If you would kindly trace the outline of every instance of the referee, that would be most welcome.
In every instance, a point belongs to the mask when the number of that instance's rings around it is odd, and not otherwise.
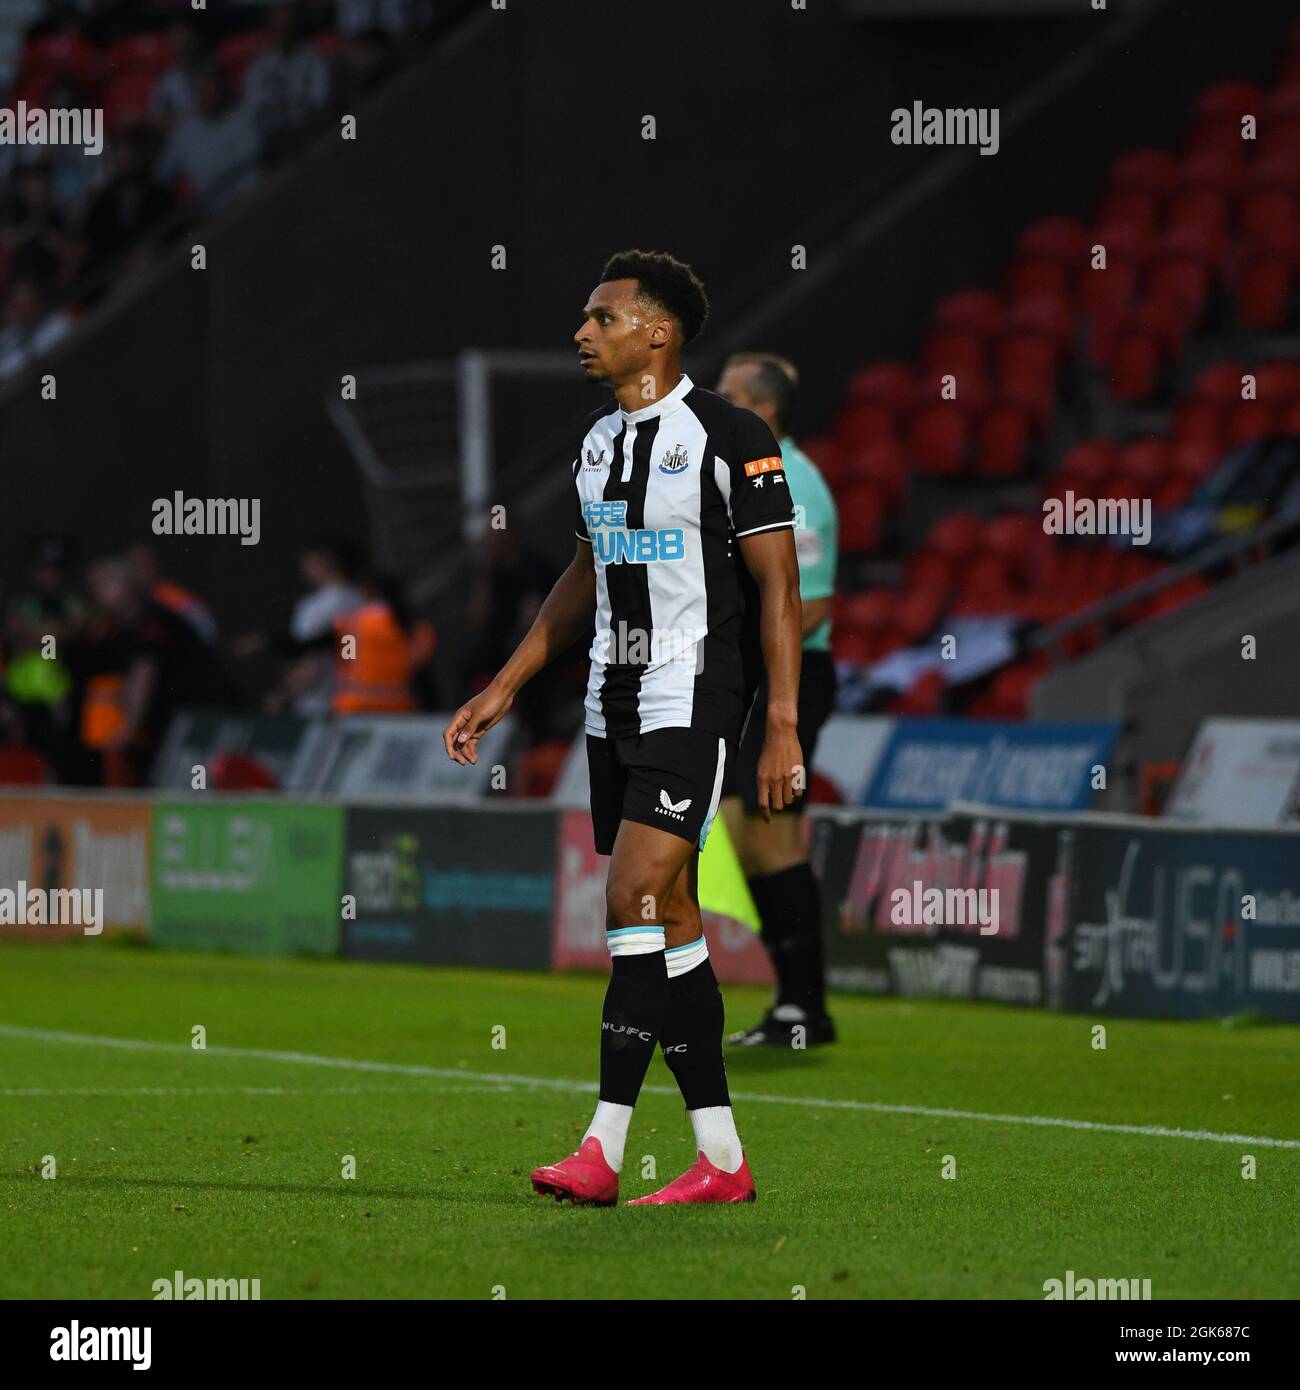
[[[727,1038],[732,1046],[820,1044],[835,1042],[835,1032],[825,1004],[820,891],[807,858],[799,821],[808,801],[800,795],[780,814],[763,819],[754,794],[756,768],[766,722],[766,680],[760,682],[753,711],[724,785],[723,813],[760,918],[762,938],[778,978],[777,996],[765,1017],[756,1026]],[[718,394],[764,419],[777,439],[796,515],[796,549],[800,575],[803,632],[797,735],[807,770],[811,768],[820,729],[835,707],[836,673],[830,653],[831,607],[837,559],[837,514],[831,491],[817,468],[787,434],[787,423],[799,376],[791,363],[773,354],[750,352],[731,356],[718,383]]]

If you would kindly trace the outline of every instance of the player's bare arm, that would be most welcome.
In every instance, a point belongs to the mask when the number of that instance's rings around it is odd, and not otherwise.
[[[595,607],[595,580],[591,546],[581,541],[576,545],[574,558],[549,593],[528,633],[489,685],[459,709],[444,730],[444,747],[449,757],[459,764],[477,763],[477,740],[500,720],[510,708],[518,690],[551,661],[568,649],[592,623]]]
[[[758,586],[761,606],[760,633],[769,691],[766,735],[758,766],[758,800],[764,820],[771,821],[771,810],[780,810],[794,801],[793,779],[795,768],[801,765],[802,757],[797,735],[798,690],[803,629],[797,558],[792,531],[783,528],[740,538],[738,542],[742,558]]]

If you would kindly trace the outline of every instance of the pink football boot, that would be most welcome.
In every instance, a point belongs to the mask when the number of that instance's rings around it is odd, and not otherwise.
[[[540,1167],[531,1173],[533,1189],[541,1195],[553,1195],[558,1202],[569,1198],[576,1205],[608,1206],[617,1203],[619,1176],[606,1162],[600,1140],[593,1135],[584,1140],[578,1151],[554,1165]]]
[[[742,1164],[735,1173],[728,1173],[716,1167],[708,1161],[703,1152],[699,1152],[696,1163],[682,1175],[657,1192],[629,1201],[625,1205],[662,1205],[684,1203],[729,1203],[752,1202],[756,1200],[756,1188],[746,1160],[742,1154]]]

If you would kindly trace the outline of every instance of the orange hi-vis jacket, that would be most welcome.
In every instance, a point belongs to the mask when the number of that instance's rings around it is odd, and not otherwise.
[[[340,645],[335,663],[335,686],[331,705],[335,713],[392,713],[411,712],[415,707],[410,686],[412,664],[410,642],[386,603],[375,601],[335,620],[334,627]],[[342,639],[346,636],[355,637],[355,655],[347,660],[342,653]]]

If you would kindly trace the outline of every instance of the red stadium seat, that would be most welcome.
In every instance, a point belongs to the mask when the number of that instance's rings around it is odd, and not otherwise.
[[[1146,402],[1155,394],[1161,361],[1161,338],[1131,317],[1115,334],[1107,346],[1106,359],[1107,374],[1106,383],[1111,396],[1117,400],[1130,403]]]
[[[1230,447],[1240,445],[1262,437],[1274,431],[1276,427],[1276,415],[1273,407],[1259,400],[1240,402],[1228,412],[1226,425],[1227,441]]]
[[[1105,439],[1081,441],[1067,451],[1062,460],[1059,471],[1061,476],[1077,494],[1091,496],[1118,464],[1118,449],[1114,443]]]
[[[224,753],[213,759],[211,767],[211,785],[214,790],[224,791],[277,790],[279,785],[275,777],[262,763],[244,754]]]
[[[853,481],[870,482],[877,488],[888,510],[895,511],[903,504],[907,488],[907,467],[906,456],[901,446],[888,440],[864,446],[851,454],[847,467],[848,478]]]
[[[940,375],[951,374],[957,379],[959,399],[962,381],[972,378],[983,379],[985,360],[984,337],[980,333],[948,329],[932,333],[922,349],[923,379],[928,380]]]
[[[894,714],[917,717],[936,716],[942,712],[944,689],[943,676],[937,671],[930,671],[920,675],[910,688],[891,703],[890,709]]]
[[[945,613],[948,605],[948,595],[935,590],[919,589],[906,591],[900,598],[892,626],[901,638],[904,645],[919,645],[928,639]]]
[[[1192,395],[1199,400],[1212,402],[1221,406],[1234,404],[1242,400],[1242,380],[1245,369],[1237,362],[1220,362],[1207,367],[1197,373],[1192,386]]]
[[[1238,137],[1223,148],[1205,150],[1188,156],[1180,166],[1178,176],[1178,189],[1183,192],[1192,190],[1211,191],[1228,198],[1241,189],[1246,176],[1246,166],[1242,140]]]
[[[18,82],[24,85],[23,97],[30,101],[35,90],[38,103],[50,85],[60,78],[71,79],[91,93],[96,92],[102,79],[103,57],[98,49],[81,35],[74,33],[56,33],[31,40],[24,49],[19,64]]]
[[[1051,258],[1020,256],[1012,263],[1007,278],[1008,295],[1012,300],[1042,296],[1069,298],[1073,293],[1076,277],[1076,267],[1068,262]],[[1078,274],[1086,273],[1086,262],[1081,260],[1079,264]]]
[[[842,624],[866,632],[874,634],[882,631],[893,623],[899,603],[899,595],[892,590],[883,588],[876,588],[842,596],[837,596],[833,604],[835,625]]]
[[[1197,487],[1196,480],[1185,475],[1174,473],[1162,480],[1152,493],[1153,508],[1158,511],[1170,510],[1183,506]]]
[[[1029,258],[1058,260],[1076,267],[1086,255],[1090,243],[1087,228],[1076,219],[1068,217],[1051,217],[1033,223],[1022,232],[1017,244],[1018,254]]]
[[[1014,579],[1021,579],[1026,572],[1030,556],[1045,540],[1039,518],[1026,513],[1006,513],[988,521],[983,528],[982,547],[985,551],[1002,556],[1008,562],[1009,572]]]
[[[1273,118],[1266,118],[1259,132],[1259,159],[1266,159],[1276,155],[1284,158],[1300,147],[1300,118],[1294,115],[1285,119]]]
[[[1033,687],[1049,667],[1048,658],[1041,656],[1015,662],[1004,667],[994,676],[980,710],[980,717],[1008,720],[1024,719],[1028,717],[1030,697]]]
[[[1038,431],[1045,432],[1050,425],[1056,402],[1057,368],[1058,352],[1054,341],[1042,333],[1007,335],[999,344],[996,353],[996,376],[998,393],[1002,400],[1021,407],[1029,412]]]
[[[1024,476],[1026,469],[1026,455],[1034,429],[1034,421],[1029,411],[1022,406],[1006,401],[993,403],[981,416],[975,430],[974,472],[976,476],[988,478],[1007,478]]]
[[[156,78],[151,72],[142,69],[125,72],[109,81],[103,96],[104,125],[110,133],[147,115]]]
[[[918,387],[915,369],[909,363],[883,362],[859,370],[850,381],[847,393],[848,401],[883,405],[898,413],[908,412],[916,404]]]
[[[1275,362],[1261,365],[1254,369],[1257,398],[1275,406],[1279,406],[1295,398],[1300,398],[1300,362]]]
[[[1277,421],[1278,432],[1293,438],[1300,438],[1300,401],[1294,401],[1280,409]]]
[[[1172,436],[1176,442],[1190,444],[1212,451],[1218,456],[1225,448],[1225,436],[1223,415],[1224,409],[1218,402],[1201,399],[1191,399],[1180,403],[1175,410],[1171,431]]]
[[[1173,446],[1164,438],[1148,438],[1125,445],[1120,451],[1120,469],[1132,479],[1142,495],[1146,495],[1171,473],[1173,466]]]
[[[174,58],[171,42],[165,34],[153,32],[144,32],[120,39],[108,47],[105,57],[106,64],[112,74],[119,75],[129,72],[144,72],[156,77],[170,67]]]
[[[901,420],[890,406],[864,400],[850,399],[840,410],[835,419],[833,438],[846,454],[870,444],[896,439]]]
[[[517,761],[511,795],[516,797],[537,798],[549,796],[558,780],[570,750],[571,742],[568,738],[545,742],[523,752]]]
[[[1068,298],[1052,295],[1036,295],[1016,299],[1009,305],[1006,316],[1006,330],[1008,334],[1037,333],[1050,338],[1060,351],[1068,350],[1074,339],[1076,324],[1074,312]]]
[[[837,498],[839,514],[839,544],[845,552],[852,553],[876,550],[879,546],[885,513],[885,508],[878,489],[872,483],[854,483]]]
[[[1251,189],[1273,189],[1293,193],[1300,189],[1300,150],[1284,149],[1262,154],[1252,164],[1247,177],[1247,186]]]
[[[1082,271],[1078,286],[1079,302],[1085,314],[1091,317],[1111,311],[1123,311],[1131,307],[1135,301],[1139,278],[1139,268],[1135,262],[1113,257],[1108,253],[1105,268],[1094,269],[1089,266]]]
[[[916,412],[909,426],[906,443],[909,460],[922,476],[955,476],[965,470],[970,430],[969,418],[960,404],[953,402],[942,402],[922,407]]]
[[[1251,114],[1258,115],[1265,105],[1264,91],[1254,82],[1234,79],[1219,82],[1203,91],[1196,104],[1196,115],[1201,118],[1226,118],[1238,120],[1244,115]]]
[[[1149,233],[1155,233],[1162,220],[1162,196],[1149,189],[1129,187],[1111,187],[1103,194],[1097,209],[1098,222],[1119,221],[1130,222],[1140,225]]]
[[[833,657],[838,662],[854,665],[869,665],[877,659],[876,645],[865,634],[851,629],[832,629],[831,643]]]
[[[925,538],[924,548],[958,562],[966,560],[980,548],[983,538],[983,522],[977,514],[969,512],[957,512],[941,517],[932,524]]]
[[[905,562],[904,571],[905,584],[908,590],[926,591],[938,596],[938,601],[943,602],[951,588],[953,575],[956,565],[952,557],[923,547],[909,556]]]
[[[848,456],[845,451],[834,439],[820,436],[799,441],[799,447],[815,465],[832,488],[845,474],[848,464]]]
[[[1230,293],[1234,316],[1238,324],[1244,328],[1261,331],[1281,329],[1288,323],[1295,275],[1292,258],[1262,251],[1249,255],[1231,278]]]
[[[0,746],[0,785],[8,786],[23,785],[42,785],[49,780],[50,769],[44,757],[33,749],[17,745]]]
[[[1178,163],[1175,157],[1165,150],[1155,149],[1135,149],[1121,156],[1113,163],[1110,173],[1110,185],[1116,188],[1130,188],[1150,192],[1164,200],[1171,192],[1177,179]]]
[[[1005,312],[1001,297],[994,291],[977,289],[959,292],[949,296],[940,303],[934,314],[935,329],[972,333],[988,337],[997,335],[1002,329]]]
[[[1300,204],[1293,192],[1273,187],[1262,187],[1249,189],[1243,196],[1238,208],[1238,224],[1240,231],[1250,238],[1257,235],[1264,239],[1272,238],[1278,228],[1293,229],[1300,221]]]
[[[1221,458],[1221,450],[1213,444],[1205,441],[1189,440],[1185,441],[1174,441],[1172,445],[1172,460],[1175,473],[1190,479],[1197,484],[1211,473]]]
[[[1166,221],[1166,229],[1172,229],[1186,226],[1196,228],[1209,226],[1221,233],[1226,229],[1229,218],[1229,203],[1224,193],[1216,189],[1203,187],[1190,187],[1178,194],[1169,206]]]

